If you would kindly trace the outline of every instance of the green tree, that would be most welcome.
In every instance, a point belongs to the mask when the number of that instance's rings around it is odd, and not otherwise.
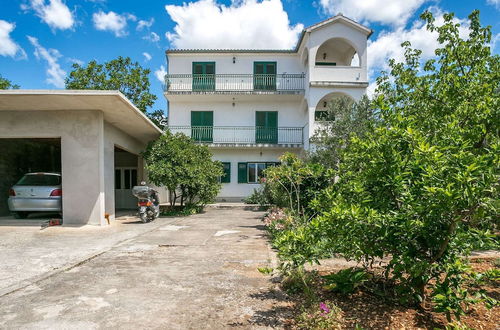
[[[11,83],[13,82],[5,78],[4,79],[0,73],[0,90],[5,89],[19,89],[20,87],[19,85],[15,84]]]
[[[181,207],[186,204],[191,205],[204,205],[213,201],[221,188],[220,179],[223,173],[221,162],[211,160],[212,156],[207,146],[197,144],[191,139],[182,133],[173,134],[167,130],[161,137],[149,144],[143,155],[146,163],[146,167],[150,181],[156,185],[166,187],[171,193],[170,205],[175,205],[176,201],[180,200]]]
[[[147,114],[150,120],[158,127],[162,130],[165,130],[168,124],[168,118],[163,110],[156,110],[152,112],[148,112]]]
[[[363,138],[373,127],[376,117],[375,111],[368,97],[364,96],[357,102],[346,96],[342,96],[329,102],[327,108],[318,124],[311,141],[314,145],[309,156],[310,161],[321,164],[329,168],[336,168],[338,164],[341,152],[347,147],[350,142],[350,138],[353,134]]]
[[[453,313],[457,318],[463,313],[466,304],[483,299],[492,302],[484,296],[470,294],[464,285],[471,277],[463,257],[468,255],[472,247],[470,243],[477,235],[477,228],[498,230],[500,166],[500,115],[499,92],[500,56],[491,54],[491,27],[481,27],[478,10],[469,15],[470,32],[466,39],[461,38],[453,14],[444,14],[444,25],[436,26],[431,12],[422,13],[428,30],[435,32],[441,45],[436,51],[436,58],[423,63],[420,59],[421,51],[412,49],[409,42],[402,43],[405,49],[405,61],[401,63],[391,60],[389,64],[390,70],[378,79],[376,105],[380,112],[380,123],[364,137],[353,136],[341,155],[336,183],[325,191],[323,200],[315,201],[323,213],[304,226],[283,236],[281,257],[295,265],[317,259],[316,250],[327,251],[370,264],[377,258],[387,258],[385,275],[396,284],[396,291],[401,299],[412,304],[423,301],[428,287],[437,310],[445,313],[450,320]]]
[[[73,70],[65,80],[66,89],[114,90],[118,90],[124,94],[137,108],[146,113],[148,107],[152,106],[157,98],[155,95],[150,93],[149,69],[144,69],[138,62],[134,62],[128,57],[120,57],[103,64],[98,64],[95,60],[91,61],[85,66],[80,65],[75,62],[72,66]]]

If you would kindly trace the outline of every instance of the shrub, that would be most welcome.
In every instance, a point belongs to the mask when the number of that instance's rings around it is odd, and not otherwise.
[[[260,185],[259,187],[254,189],[253,193],[244,200],[245,203],[250,204],[258,204],[263,207],[266,207],[270,205],[274,204],[271,197],[269,189],[269,187],[266,183],[266,182],[265,178],[263,178],[258,181],[260,181]]]
[[[319,302],[321,303],[312,305],[308,308],[304,309],[297,319],[297,324],[296,324],[299,329],[316,329],[320,330],[327,329],[342,329],[341,322],[342,321],[341,310],[337,307],[332,304],[328,304],[324,302]]]
[[[305,162],[292,153],[285,153],[280,159],[282,165],[268,168],[265,170],[266,180],[265,186],[273,204],[282,207],[287,207],[291,211],[297,214],[311,214],[315,211],[310,208],[311,202],[319,195],[324,188],[328,186],[331,172],[319,164]]]
[[[339,292],[343,294],[347,294],[354,293],[358,288],[371,279],[371,275],[363,269],[359,268],[350,268],[341,270],[336,273],[329,274],[322,277],[325,282],[325,286],[324,287],[328,290],[335,292]]]
[[[471,252],[473,238],[478,239],[477,229],[497,231],[499,209],[500,125],[499,78],[500,56],[491,54],[489,46],[491,39],[490,27],[481,28],[476,10],[470,16],[470,32],[466,40],[462,39],[452,14],[445,14],[443,26],[435,26],[432,14],[427,12],[422,15],[427,24],[427,29],[437,34],[442,47],[436,50],[437,59],[431,59],[421,66],[420,51],[411,49],[409,42],[405,43],[405,63],[397,63],[392,59],[389,64],[390,72],[379,77],[375,104],[380,112],[380,118],[375,127],[364,136],[352,136],[341,154],[335,181],[309,205],[322,213],[292,230],[284,231],[274,242],[280,248],[279,255],[283,263],[300,268],[305,262],[316,262],[323,254],[339,254],[344,257],[369,264],[380,258],[388,258],[384,274],[395,284],[396,292],[403,303],[418,304],[424,300],[429,288],[437,310],[459,318],[468,304],[485,300],[471,296],[465,284],[467,278],[462,258]],[[301,172],[296,164],[283,178],[291,178],[290,204],[296,209],[302,190],[295,187],[302,185]]]
[[[184,204],[193,205],[204,205],[213,201],[220,190],[221,186],[219,179],[223,172],[220,162],[211,160],[212,155],[206,146],[196,144],[195,142],[185,135],[180,133],[174,135],[168,131],[159,138],[149,144],[143,155],[146,164],[149,180],[156,185],[166,187],[169,191],[171,195],[170,202],[173,207],[178,199],[182,207]]]

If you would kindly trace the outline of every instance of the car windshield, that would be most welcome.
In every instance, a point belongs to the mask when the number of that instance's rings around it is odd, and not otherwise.
[[[20,179],[16,185],[27,186],[56,186],[61,184],[61,177],[57,175],[39,174],[29,174],[24,176]]]

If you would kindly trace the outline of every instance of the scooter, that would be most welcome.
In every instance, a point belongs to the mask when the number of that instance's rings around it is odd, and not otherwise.
[[[160,210],[158,194],[155,190],[149,187],[142,181],[140,186],[134,186],[132,190],[133,195],[138,198],[139,216],[142,222],[145,223],[153,221],[159,216]]]

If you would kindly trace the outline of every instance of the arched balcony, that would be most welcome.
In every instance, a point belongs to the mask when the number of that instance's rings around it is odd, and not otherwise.
[[[338,92],[334,92],[324,96],[317,104],[315,110],[314,118],[315,122],[323,122],[328,121],[334,119],[329,117],[328,111],[330,102],[335,99],[339,99],[343,97],[347,99],[349,101],[354,101],[354,99],[350,96],[346,94]]]
[[[341,38],[333,38],[324,42],[318,49],[315,59],[315,66],[360,66],[360,60],[359,55],[355,48],[351,44],[348,40]]]
[[[310,52],[310,79],[312,87],[336,86],[366,87],[368,84],[367,80],[366,67],[362,55],[365,49],[359,49],[349,40],[344,38],[336,37],[325,41],[319,46]]]

